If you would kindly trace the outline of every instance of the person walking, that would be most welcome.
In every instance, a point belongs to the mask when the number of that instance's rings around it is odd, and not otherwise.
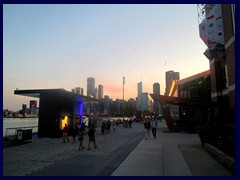
[[[154,137],[155,139],[156,137],[156,130],[158,126],[157,121],[156,119],[152,119],[151,123],[152,133]]]
[[[78,139],[80,142],[79,146],[79,150],[84,149],[83,144],[84,135],[85,127],[85,123],[84,122],[80,123],[80,126],[78,128]]]
[[[111,123],[109,119],[108,120],[106,123],[106,133],[110,133]]]
[[[63,143],[65,143],[65,139],[67,139],[69,143],[69,140],[68,135],[69,129],[66,123],[63,129],[62,128],[63,136]]]
[[[89,131],[88,130],[89,141],[88,146],[88,150],[92,150],[90,148],[90,143],[93,142],[95,150],[97,148],[95,140],[95,130],[94,125],[91,125]]]
[[[115,119],[114,121],[113,119],[112,124],[113,131],[115,131],[116,123]]]
[[[148,139],[150,136],[150,131],[151,125],[149,120],[147,118],[144,123],[145,135],[145,139]]]
[[[76,137],[78,132],[77,125],[76,121],[74,121],[72,129],[72,135],[73,139],[72,143],[75,143],[76,141]]]
[[[101,127],[101,135],[104,135],[105,130],[106,126],[105,121],[103,121]]]

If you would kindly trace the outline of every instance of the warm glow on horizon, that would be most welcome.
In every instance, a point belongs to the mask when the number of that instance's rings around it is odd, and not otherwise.
[[[107,95],[114,100],[123,98],[123,76],[126,81],[124,87],[124,99],[137,98],[137,83],[142,82],[143,86],[143,92],[152,93],[154,83],[160,83],[160,92],[163,96],[165,89],[165,72],[171,70],[180,73],[180,79],[185,78],[209,69],[209,62],[203,54],[206,48],[199,35],[197,8],[197,4],[76,4],[72,5],[36,4],[3,4],[3,108],[16,111],[22,108],[22,104],[29,104],[29,100],[36,98],[14,95],[14,89],[51,89],[62,88],[68,91],[76,87],[84,88],[84,95],[87,95],[87,77],[95,77],[95,87],[103,84],[103,95]]]

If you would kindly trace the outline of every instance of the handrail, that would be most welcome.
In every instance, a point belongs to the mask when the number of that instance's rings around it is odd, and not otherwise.
[[[36,128],[39,126],[29,126],[25,127],[18,127],[10,128],[6,128],[5,137],[7,136],[8,129],[9,130],[15,129],[15,136],[17,134],[17,130],[20,129],[25,129],[29,128],[34,129],[32,128]]]

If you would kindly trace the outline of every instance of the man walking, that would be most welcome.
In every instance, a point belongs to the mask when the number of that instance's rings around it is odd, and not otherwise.
[[[156,119],[153,119],[151,123],[152,131],[152,135],[153,133],[154,138],[156,138],[156,131],[158,124],[157,126],[157,122]]]
[[[145,139],[148,139],[150,136],[150,131],[151,125],[149,120],[147,118],[144,123],[145,135]]]
[[[92,150],[90,148],[90,143],[93,142],[94,144],[95,150],[97,148],[95,140],[95,130],[94,125],[91,125],[88,133],[89,138],[88,149],[88,150]]]

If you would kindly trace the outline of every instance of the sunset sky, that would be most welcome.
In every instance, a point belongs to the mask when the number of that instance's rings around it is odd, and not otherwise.
[[[187,5],[159,4],[148,5],[144,4],[133,5],[129,4],[107,5],[85,5],[81,4],[75,5],[15,5],[5,4],[3,8],[3,109],[20,110],[23,103],[29,105],[29,100],[34,99],[13,94],[15,89],[40,89],[63,88],[69,91],[73,88],[78,86],[84,88],[84,96],[87,91],[86,86],[88,77],[95,77],[96,87],[101,83],[104,87],[104,95],[109,95],[112,99],[122,98],[122,77],[126,77],[125,92],[125,100],[137,97],[137,82],[143,81],[143,92],[153,93],[152,87],[155,82],[160,83],[162,95],[165,91],[165,72],[171,70],[180,72],[180,79],[187,77],[209,69],[209,63],[203,53],[207,47],[199,37],[197,8],[196,4]]]

